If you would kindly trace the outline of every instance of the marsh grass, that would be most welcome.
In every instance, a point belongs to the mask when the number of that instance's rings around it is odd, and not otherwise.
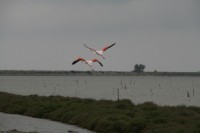
[[[47,97],[34,95],[26,96],[17,95],[6,93],[0,92],[0,112],[19,114],[40,118],[44,118],[56,121],[59,121],[68,124],[72,124],[98,132],[107,133],[170,133],[200,133],[200,108],[196,107],[191,107],[179,106],[175,107],[165,106],[158,106],[153,103],[148,102],[141,104],[135,105],[129,100],[109,101],[111,100],[101,100],[83,99],[70,97],[52,96]]]

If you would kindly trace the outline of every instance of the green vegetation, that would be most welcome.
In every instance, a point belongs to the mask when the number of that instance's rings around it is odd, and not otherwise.
[[[105,100],[98,100],[74,98],[57,96],[49,96],[49,97],[33,95],[27,96],[16,95],[7,93],[0,92],[0,112],[12,113],[25,115],[40,118],[45,118],[69,124],[72,124],[98,132],[107,133],[200,133],[200,108],[196,107],[190,107],[180,106],[176,107],[162,106],[158,106],[150,102],[142,103],[144,104],[135,105],[128,100],[113,101]]]
[[[137,64],[134,66],[134,70],[132,71],[139,73],[144,72],[144,70],[146,66],[142,64]]]

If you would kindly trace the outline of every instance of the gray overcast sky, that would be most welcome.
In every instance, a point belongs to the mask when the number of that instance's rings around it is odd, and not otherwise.
[[[104,67],[100,67],[99,64],[93,64],[95,70],[127,71],[133,70],[135,64],[142,64],[146,65],[146,71],[195,71],[200,71],[200,7],[200,0],[39,0],[0,0],[0,70],[10,69],[19,70],[90,70],[85,64],[79,63],[72,66],[71,64],[74,59],[79,56],[88,59],[97,58],[103,63]],[[105,46],[114,42],[118,43],[113,47],[105,52],[105,60],[95,55],[83,46],[84,43],[96,49],[100,49]]]

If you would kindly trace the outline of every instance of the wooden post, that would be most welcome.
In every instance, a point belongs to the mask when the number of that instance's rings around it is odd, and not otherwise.
[[[194,87],[193,89],[193,97],[194,95]]]
[[[46,88],[46,84],[44,80],[43,79],[43,84],[44,88]]]
[[[189,99],[190,96],[188,90],[187,92],[187,96]]]
[[[117,93],[118,97],[118,102],[119,100],[119,89],[118,87]]]
[[[53,96],[55,95],[56,87],[57,86],[54,87]]]

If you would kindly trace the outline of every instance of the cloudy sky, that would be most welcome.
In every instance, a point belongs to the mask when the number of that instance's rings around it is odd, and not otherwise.
[[[93,63],[94,70],[110,71],[129,71],[133,70],[135,64],[142,64],[146,65],[146,71],[186,71],[193,72],[200,71],[200,1],[198,0],[0,0],[0,70],[8,70],[12,69],[17,70],[90,70],[85,64],[79,63],[71,65],[74,59],[79,56],[88,59],[97,58],[103,63],[104,67],[99,66],[99,64]],[[105,52],[106,60],[102,59],[91,52],[83,46],[84,43],[93,48],[98,49],[116,42],[115,46]]]

